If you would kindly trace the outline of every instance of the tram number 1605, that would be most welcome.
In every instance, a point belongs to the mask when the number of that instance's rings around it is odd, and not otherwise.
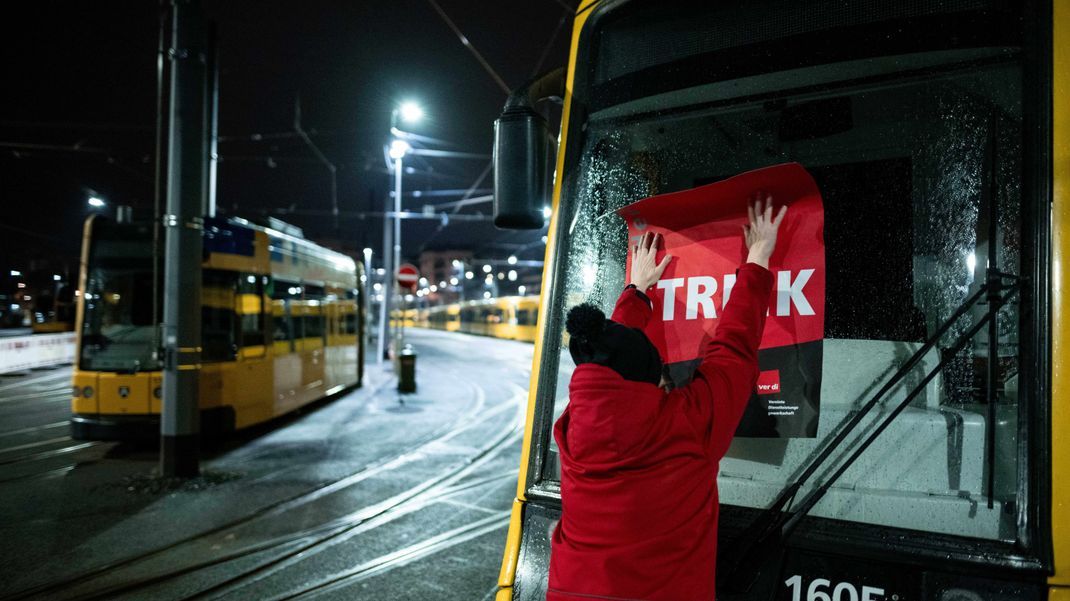
[[[786,580],[785,584],[791,591],[791,601],[898,601],[898,595],[885,596],[885,589],[871,586],[864,586],[858,587],[848,582],[838,582],[834,587],[830,580],[822,578],[816,578],[810,581],[803,598],[803,576],[795,575]]]

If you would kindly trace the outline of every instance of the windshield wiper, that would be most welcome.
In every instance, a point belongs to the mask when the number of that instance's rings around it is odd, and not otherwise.
[[[728,592],[748,592],[760,573],[760,567],[792,533],[802,519],[827,492],[832,485],[862,454],[888,426],[926,387],[985,325],[994,321],[1000,308],[1018,293],[1021,281],[1015,276],[990,270],[988,280],[944,322],[877,392],[839,431],[822,449],[797,478],[783,489],[774,502],[760,514],[753,524],[742,532],[733,547],[718,555],[721,559],[717,570],[719,589]],[[834,473],[808,494],[794,511],[788,511],[802,485],[817,472],[832,454],[887,393],[902,381],[952,326],[983,298],[990,304],[984,316],[944,351],[942,359],[906,396],[856,448]],[[990,404],[994,396],[992,380],[989,393]],[[991,503],[992,492],[990,484],[989,493]]]

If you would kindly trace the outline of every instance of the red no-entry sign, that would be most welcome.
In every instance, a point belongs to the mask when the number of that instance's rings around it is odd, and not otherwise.
[[[413,291],[417,288],[419,277],[418,268],[411,264],[402,264],[398,269],[396,273],[396,281],[401,288]]]

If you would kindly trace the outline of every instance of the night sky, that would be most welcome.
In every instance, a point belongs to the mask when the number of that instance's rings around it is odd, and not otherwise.
[[[300,97],[304,128],[339,170],[339,204],[341,212],[380,211],[393,184],[383,157],[392,108],[407,98],[420,102],[429,116],[410,130],[448,142],[444,148],[490,156],[493,122],[506,96],[426,0],[278,2],[231,0],[203,3],[204,11],[218,29],[220,74],[220,153],[218,205],[224,213],[256,218],[281,207],[296,211],[281,218],[302,227],[313,240],[337,240],[335,246],[381,248],[382,219],[344,218],[336,232],[331,219],[316,213],[330,210],[329,173],[300,139],[292,136],[295,100]],[[71,262],[74,270],[90,191],[147,217],[153,207],[158,9],[153,1],[134,2],[38,2],[7,6],[0,26],[3,47],[4,91],[0,96],[0,196],[4,210],[0,225],[0,269],[26,268],[30,259]],[[442,0],[439,4],[512,89],[528,79],[546,50],[542,70],[565,64],[573,0],[508,0],[494,3]],[[454,223],[432,237],[438,222],[409,220],[403,223],[404,255],[413,260],[420,248],[471,248],[479,259],[509,256],[509,244],[537,240],[543,233],[500,232],[489,223]],[[405,189],[463,189],[471,186],[490,160],[414,159],[408,163],[420,172],[405,176]],[[542,247],[536,244],[520,258],[541,259]],[[419,210],[429,199],[406,199],[405,208]],[[491,212],[489,203],[466,211]],[[489,175],[480,188],[491,188]]]

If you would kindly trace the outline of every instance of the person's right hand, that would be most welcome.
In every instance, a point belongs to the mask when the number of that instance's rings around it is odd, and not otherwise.
[[[768,269],[768,262],[775,248],[778,229],[787,211],[787,206],[781,206],[774,219],[773,215],[772,196],[767,194],[765,198],[765,204],[763,209],[761,195],[757,197],[753,205],[747,207],[749,224],[743,226],[745,241],[748,252],[747,262],[756,264]]]
[[[656,262],[656,256],[662,236],[648,232],[641,237],[639,244],[632,248],[632,255],[631,284],[634,284],[639,291],[645,292],[656,284],[672,258],[671,255],[666,254],[660,263]]]

